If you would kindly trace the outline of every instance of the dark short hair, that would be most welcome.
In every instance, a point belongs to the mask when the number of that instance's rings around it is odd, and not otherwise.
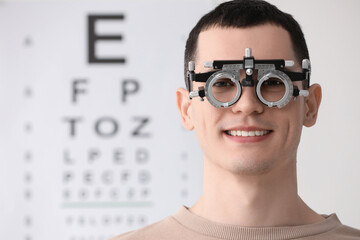
[[[307,45],[303,33],[299,24],[290,14],[282,12],[275,6],[267,2],[260,0],[232,0],[234,1],[225,2],[216,7],[216,8],[202,17],[189,34],[186,44],[185,51],[184,61],[185,79],[188,71],[188,62],[196,59],[196,53],[199,33],[213,27],[232,28],[243,28],[256,26],[268,23],[283,27],[289,33],[296,59],[301,66],[302,59],[309,59],[309,55]],[[308,83],[303,82],[303,86],[308,86]]]

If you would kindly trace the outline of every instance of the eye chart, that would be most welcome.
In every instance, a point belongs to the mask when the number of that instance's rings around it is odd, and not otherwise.
[[[0,45],[1,109],[3,113],[1,121],[1,208],[2,216],[0,221],[2,228],[0,236],[5,239],[38,240],[52,239],[65,240],[101,240],[157,221],[175,212],[182,205],[191,205],[201,193],[202,169],[202,159],[194,134],[183,129],[176,107],[175,88],[184,86],[183,73],[183,53],[187,34],[200,16],[213,6],[209,2],[125,1],[78,2],[5,2],[0,4]]]

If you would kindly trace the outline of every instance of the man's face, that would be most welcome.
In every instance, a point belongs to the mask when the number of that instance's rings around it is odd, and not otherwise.
[[[243,87],[243,91],[239,101],[229,108],[214,108],[206,99],[203,103],[197,98],[190,100],[182,98],[183,103],[188,102],[188,107],[183,113],[183,119],[186,128],[190,129],[194,128],[200,145],[203,151],[205,160],[217,167],[238,174],[259,174],[267,172],[277,167],[286,167],[294,164],[305,116],[308,108],[303,97],[299,97],[296,101],[292,101],[282,108],[270,108],[262,104],[257,98],[254,87]],[[252,48],[252,52],[255,59],[275,59],[296,60],[288,32],[282,28],[274,25],[267,24],[248,28],[212,28],[200,33],[195,61],[196,65],[195,73],[210,71],[202,66],[205,61],[222,60],[240,60],[244,58],[245,48]],[[299,64],[295,64],[290,71],[301,71]],[[204,83],[194,83],[194,91]],[[240,130],[243,136],[233,136]],[[296,83],[300,89],[302,83]]]

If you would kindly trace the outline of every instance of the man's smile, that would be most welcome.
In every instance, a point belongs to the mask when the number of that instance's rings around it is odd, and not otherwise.
[[[268,134],[272,131],[268,130],[257,130],[253,131],[235,130],[228,130],[224,132],[230,136],[237,136],[246,137],[263,136]]]

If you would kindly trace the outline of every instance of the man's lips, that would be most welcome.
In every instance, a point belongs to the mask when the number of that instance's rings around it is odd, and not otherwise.
[[[252,127],[241,127],[239,128],[233,128],[224,131],[225,136],[232,141],[239,143],[255,143],[260,142],[266,139],[270,136],[273,131],[268,129]]]
[[[270,130],[262,130],[258,129],[256,130],[226,130],[225,133],[230,136],[239,137],[257,137],[266,135],[270,133],[272,131]]]

